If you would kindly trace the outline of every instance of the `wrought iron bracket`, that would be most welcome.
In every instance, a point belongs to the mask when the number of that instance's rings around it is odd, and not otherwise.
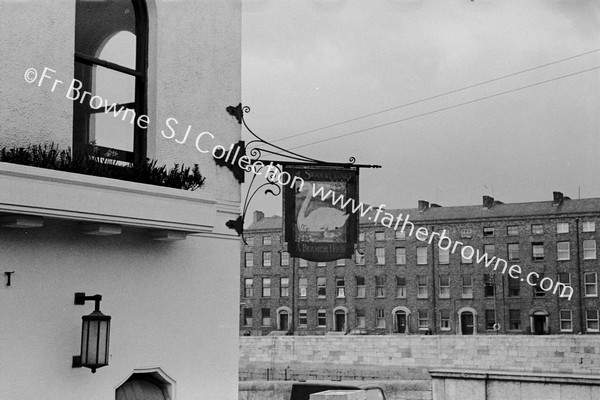
[[[230,106],[226,107],[226,110],[230,115],[235,117],[240,125],[242,124],[243,120],[243,111],[242,104],[240,103],[236,106]]]
[[[222,167],[226,167],[231,170],[234,176],[239,183],[244,183],[245,179],[245,170],[239,166],[239,162],[240,158],[246,156],[246,149],[244,141],[239,141],[236,143],[231,145],[229,151],[226,152],[220,148],[215,150],[214,159],[216,164]],[[225,155],[222,154],[225,152]]]
[[[229,167],[240,184],[244,182],[245,172],[252,173],[241,214],[237,219],[227,221],[225,226],[235,230],[245,243],[244,232],[244,221],[250,202],[259,191],[264,188],[264,193],[279,196],[283,190],[274,177],[277,172],[281,174],[283,166],[292,164],[296,165],[301,164],[319,166],[331,166],[347,168],[382,168],[378,165],[356,164],[353,156],[345,163],[329,162],[308,157],[283,148],[266,141],[253,132],[248,126],[245,120],[244,115],[250,112],[250,108],[241,104],[226,107],[227,113],[236,118],[241,125],[255,138],[246,143],[242,141],[232,145],[224,158],[222,152],[215,152],[215,160],[218,165]],[[265,167],[269,169],[264,177],[266,181],[255,188],[254,185],[257,177]],[[247,158],[246,169],[240,165],[242,157]],[[275,156],[276,160],[270,160],[263,158],[264,155]],[[268,172],[272,172],[270,176]]]

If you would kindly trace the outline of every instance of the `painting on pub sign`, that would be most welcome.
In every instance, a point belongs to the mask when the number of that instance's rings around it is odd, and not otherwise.
[[[284,186],[284,197],[283,208],[285,240],[288,244],[288,251],[292,257],[297,257],[312,261],[329,261],[352,257],[357,236],[358,221],[356,213],[352,212],[353,206],[358,205],[358,169],[354,168],[287,165],[283,169],[293,177],[293,184]]]

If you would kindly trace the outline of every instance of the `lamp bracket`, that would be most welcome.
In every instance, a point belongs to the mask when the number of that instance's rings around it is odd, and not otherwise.
[[[76,292],[74,298],[74,304],[77,305],[84,305],[86,301],[94,301],[95,303],[95,311],[99,311],[99,304],[102,299],[102,295],[97,294],[92,296],[86,296],[84,292]]]

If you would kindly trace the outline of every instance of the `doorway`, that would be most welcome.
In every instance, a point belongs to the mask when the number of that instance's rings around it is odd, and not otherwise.
[[[335,331],[338,332],[345,332],[346,330],[346,313],[342,310],[336,310],[334,316],[335,314]]]
[[[474,332],[474,316],[472,312],[467,311],[460,313],[461,329],[461,333],[464,335],[472,335]]]
[[[288,331],[289,329],[289,314],[285,311],[281,311],[279,314],[279,330],[284,331]]]
[[[396,316],[396,332],[399,333],[406,333],[407,327],[407,316],[406,312],[402,311],[400,311],[395,314]]]
[[[532,314],[530,318],[531,324],[531,332],[535,335],[541,335],[548,334],[548,314],[544,311],[537,311]]]

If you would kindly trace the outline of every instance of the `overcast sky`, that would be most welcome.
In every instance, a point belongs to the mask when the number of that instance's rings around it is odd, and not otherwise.
[[[242,73],[243,103],[252,109],[245,119],[251,128],[268,142],[396,107],[391,111],[274,143],[321,160],[345,162],[353,155],[358,163],[381,164],[383,169],[361,170],[360,200],[373,205],[385,204],[390,208],[416,207],[419,198],[446,206],[480,204],[482,195],[490,195],[506,203],[550,200],[555,189],[577,199],[579,187],[582,197],[600,197],[600,69],[593,70],[502,95],[497,94],[600,66],[600,42],[600,0],[243,0],[243,39]],[[400,106],[588,52],[593,53],[406,107]],[[281,200],[256,195],[250,209],[262,209],[267,215],[281,214]],[[384,124],[389,125],[336,139],[327,139]]]

